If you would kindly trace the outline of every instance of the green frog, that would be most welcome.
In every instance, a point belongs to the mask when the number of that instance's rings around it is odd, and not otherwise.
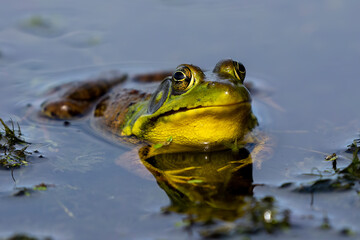
[[[235,145],[242,146],[252,139],[251,132],[258,124],[257,120],[252,111],[250,94],[244,83],[246,72],[244,65],[239,62],[228,59],[218,62],[212,71],[202,71],[199,67],[188,64],[179,65],[170,77],[165,74],[150,75],[150,79],[163,79],[157,88],[152,94],[138,90],[122,88],[122,84],[126,78],[125,74],[118,77],[80,83],[61,88],[56,100],[50,100],[43,103],[41,114],[53,119],[72,119],[81,117],[93,110],[93,121],[96,125],[106,129],[121,138],[136,139],[152,144],[163,149],[177,149],[201,151],[225,149]]]
[[[253,193],[252,166],[259,167],[263,159],[271,154],[271,149],[264,147],[267,137],[254,128],[259,124],[252,111],[250,92],[244,84],[246,69],[241,63],[229,59],[218,62],[212,71],[202,71],[199,67],[188,64],[179,65],[172,73],[162,73],[139,75],[131,79],[142,84],[155,81],[161,82],[153,93],[124,87],[127,76],[123,74],[111,75],[84,82],[66,84],[51,91],[58,97],[52,97],[42,104],[41,114],[49,118],[65,120],[89,117],[94,127],[116,140],[134,143],[146,142],[125,152],[115,161],[118,165],[142,177],[148,178],[150,172],[169,197],[171,203],[165,210],[195,215],[194,221],[208,222],[214,218],[230,221],[237,219],[252,209],[252,202],[247,200]]]

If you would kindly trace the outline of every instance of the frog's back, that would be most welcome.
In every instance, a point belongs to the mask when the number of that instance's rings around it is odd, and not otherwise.
[[[67,91],[60,99],[60,106],[54,106],[54,111],[45,111],[51,117],[61,111],[68,113],[62,115],[59,119],[74,118],[74,113],[83,116],[82,112],[73,110],[78,110],[90,109],[94,110],[92,117],[95,126],[108,130],[118,136],[135,136],[140,139],[154,144],[171,142],[171,146],[180,146],[196,150],[222,149],[235,144],[245,144],[244,140],[247,134],[253,130],[257,125],[256,117],[252,114],[250,93],[244,85],[245,68],[241,63],[228,59],[219,61],[212,72],[202,71],[199,67],[189,64],[183,64],[178,66],[171,76],[165,78],[158,86],[152,95],[135,90],[130,90],[112,86],[102,90],[101,81],[98,88],[89,87],[86,83],[81,85],[89,95],[83,94],[79,89]],[[151,74],[137,79],[138,82],[150,82],[162,80],[165,75]],[[49,110],[49,104],[44,109]]]
[[[41,104],[41,115],[53,119],[62,119],[60,120],[77,118],[87,115],[97,101],[113,88],[126,80],[127,76],[126,74],[112,73],[111,74],[101,75],[94,79],[87,79],[87,81],[68,83],[58,86],[48,92],[49,98]]]
[[[95,110],[93,115],[95,127],[99,129],[103,129],[111,132],[119,136],[125,123],[127,114],[128,114],[130,107],[138,102],[146,100],[150,97],[150,94],[135,89],[131,89],[116,88],[112,92],[108,94],[96,105]]]

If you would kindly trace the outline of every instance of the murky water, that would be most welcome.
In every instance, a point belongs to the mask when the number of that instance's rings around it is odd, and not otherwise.
[[[37,122],[31,116],[41,101],[42,94],[51,86],[96,75],[102,71],[117,70],[132,73],[140,73],[173,68],[182,63],[192,63],[211,70],[219,59],[232,58],[243,62],[247,70],[247,81],[253,82],[260,92],[254,96],[254,109],[260,120],[260,128],[272,138],[275,145],[270,159],[252,166],[252,181],[257,185],[251,194],[258,199],[273,195],[280,210],[290,209],[293,227],[276,235],[259,234],[251,237],[260,239],[277,238],[287,239],[318,238],[338,239],[343,228],[349,228],[359,234],[360,197],[355,190],[310,194],[301,194],[291,190],[295,188],[277,188],[284,183],[293,181],[297,187],[319,178],[303,174],[331,169],[331,163],[324,161],[325,155],[334,152],[351,159],[351,155],[343,152],[353,139],[358,137],[360,115],[357,102],[360,55],[359,3],[355,1],[305,1],[297,2],[281,1],[257,3],[242,1],[155,1],[57,1],[30,0],[25,2],[5,1],[0,9],[0,118],[19,121],[26,139],[33,143],[31,150],[38,149],[45,158],[32,157],[30,165],[14,171],[15,185],[9,171],[0,171],[0,238],[22,231],[38,237],[47,236],[57,239],[198,239],[204,226],[183,227],[186,214],[176,213],[164,214],[164,209],[170,205],[169,192],[160,187],[147,169],[134,168],[121,162],[126,151],[125,147],[110,143],[92,133],[87,121],[72,121],[70,126],[64,126],[62,122]],[[16,187],[30,187],[42,182],[56,185],[47,191],[34,194],[28,197],[11,197]],[[329,230],[319,229],[327,216],[333,229]],[[344,167],[351,161],[340,157],[337,167]]]

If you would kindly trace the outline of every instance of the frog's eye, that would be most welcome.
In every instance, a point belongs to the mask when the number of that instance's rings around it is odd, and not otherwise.
[[[194,84],[194,77],[191,71],[188,67],[184,66],[179,66],[173,74],[172,79],[173,87],[172,85],[175,94],[181,94],[189,90]]]
[[[148,114],[152,114],[154,113],[165,103],[169,96],[171,92],[171,86],[172,84],[171,77],[169,77],[164,79],[157,89],[152,95],[147,110]]]
[[[233,65],[235,70],[234,72],[235,74],[237,79],[238,79],[242,82],[244,81],[246,74],[246,70],[243,64],[239,62],[233,61]]]
[[[226,78],[229,77],[234,78],[240,80],[240,81],[242,84],[244,80],[246,75],[246,70],[243,64],[239,62],[231,60],[232,59],[226,59],[228,60],[223,60],[219,62],[218,62],[213,71],[215,73],[220,74],[218,75]]]

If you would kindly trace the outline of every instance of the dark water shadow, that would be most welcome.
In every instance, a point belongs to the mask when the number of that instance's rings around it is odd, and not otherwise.
[[[148,147],[144,147],[138,151],[142,162],[155,178],[159,186],[165,191],[172,203],[163,210],[174,212],[195,215],[195,220],[202,221],[208,221],[212,219],[218,219],[232,221],[243,215],[246,208],[242,207],[246,204],[245,197],[253,195],[252,159],[249,151],[243,148],[238,152],[233,152],[229,150],[201,153],[172,153],[153,156],[148,156]]]

